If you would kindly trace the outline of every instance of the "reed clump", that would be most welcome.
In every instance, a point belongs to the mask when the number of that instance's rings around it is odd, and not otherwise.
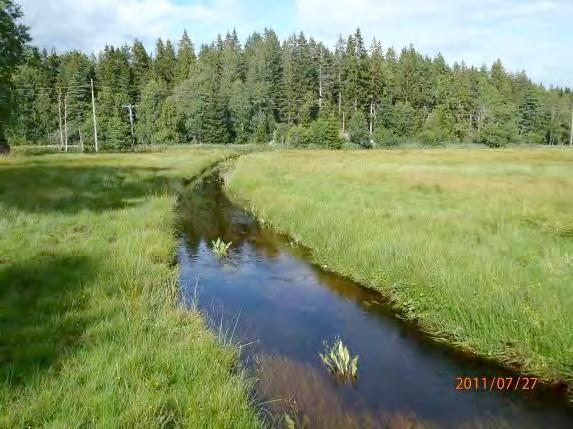
[[[226,243],[219,238],[217,238],[217,240],[212,241],[212,247],[214,254],[220,258],[224,258],[228,256],[228,251],[232,243],[233,242]]]
[[[340,338],[337,338],[332,346],[325,342],[325,353],[318,353],[323,363],[330,373],[340,379],[345,380],[353,380],[357,378],[358,364],[358,356],[351,356],[348,347],[344,344]]]

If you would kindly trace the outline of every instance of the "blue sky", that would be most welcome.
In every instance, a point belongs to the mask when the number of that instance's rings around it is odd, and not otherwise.
[[[25,14],[25,22],[31,26],[35,44],[59,50],[79,49],[89,53],[99,50],[107,43],[119,44],[130,43],[136,37],[152,48],[157,37],[178,39],[185,28],[196,44],[212,41],[218,34],[236,28],[242,41],[251,32],[271,27],[283,38],[294,32],[302,31],[331,46],[340,33],[347,34],[360,26],[367,42],[374,36],[385,45],[399,49],[411,43],[424,54],[432,55],[441,51],[449,62],[460,61],[475,65],[490,64],[499,56],[511,71],[525,70],[532,78],[547,85],[573,86],[573,0],[287,0],[281,1],[225,0],[19,0]]]

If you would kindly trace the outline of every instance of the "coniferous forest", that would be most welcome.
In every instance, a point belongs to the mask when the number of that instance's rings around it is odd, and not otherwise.
[[[107,46],[95,56],[76,51],[59,53],[27,47],[23,61],[12,76],[13,114],[6,134],[12,144],[33,143],[39,144],[80,145],[88,151],[94,146],[91,88],[92,80],[100,146],[104,149],[128,149],[133,145],[193,143],[232,144],[272,142],[290,147],[319,146],[337,148],[345,142],[367,146],[392,146],[406,141],[430,145],[444,143],[479,143],[494,147],[517,143],[556,145],[569,144],[573,98],[570,89],[547,88],[532,81],[524,72],[510,73],[499,60],[489,67],[469,66],[463,63],[448,64],[440,54],[431,59],[410,46],[398,51],[375,39],[368,45],[359,30],[345,38],[341,36],[333,49],[300,33],[281,42],[273,30],[267,29],[262,33],[252,33],[242,45],[235,31],[197,49],[185,31],[178,43],[159,39],[153,52],[148,52],[140,41],[135,40],[131,46]]]

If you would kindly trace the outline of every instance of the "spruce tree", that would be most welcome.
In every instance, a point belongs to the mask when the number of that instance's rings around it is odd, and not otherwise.
[[[527,88],[518,107],[519,113],[519,117],[518,121],[520,134],[525,135],[534,131],[537,127],[537,123],[541,113],[539,103],[537,96],[532,88]]]
[[[131,65],[133,80],[133,84],[138,94],[136,98],[138,99],[142,88],[150,77],[151,67],[152,63],[151,59],[142,43],[139,40],[135,39],[131,51]]]
[[[288,124],[291,124],[298,121],[298,84],[296,72],[295,56],[296,42],[294,36],[290,36],[283,45],[282,50],[282,67],[281,92],[280,105],[281,119]]]
[[[79,142],[83,126],[87,117],[91,116],[91,101],[90,80],[93,75],[93,65],[86,55],[77,51],[72,51],[63,56],[59,71],[58,81],[58,85],[67,108],[67,122],[69,143],[75,142]]]
[[[369,141],[369,135],[367,126],[366,117],[361,110],[357,110],[351,118],[348,124],[349,137],[351,142],[355,144],[363,145],[367,145]]]
[[[235,80],[232,86],[229,101],[229,107],[233,133],[235,137],[235,142],[240,144],[245,143],[248,141],[251,130],[252,107],[248,91],[244,83],[240,80]]]
[[[194,46],[186,30],[185,30],[179,43],[174,73],[174,82],[179,83],[188,78],[189,78],[194,66],[196,60],[196,56]]]
[[[183,142],[182,137],[182,117],[178,111],[176,102],[173,97],[168,97],[162,104],[157,125],[157,131],[155,136],[155,140],[162,144],[177,144]]]
[[[12,74],[18,64],[23,61],[23,53],[25,44],[30,40],[28,33],[28,28],[19,22],[23,15],[20,7],[11,0],[4,0],[0,6],[0,146],[6,146],[7,142],[5,134],[7,126],[9,122],[12,108],[12,98],[10,89]]]
[[[170,87],[174,80],[174,76],[176,60],[176,54],[172,43],[169,39],[164,43],[161,38],[156,41],[156,48],[155,57],[153,61],[153,69],[155,77],[162,80]]]
[[[95,70],[96,77],[95,82],[96,96],[98,100],[97,106],[98,110],[98,127],[101,131],[102,147],[112,149],[123,149],[131,146],[130,130],[127,114],[123,106],[131,101],[130,96],[131,92],[131,76],[129,62],[129,51],[128,47],[117,48],[110,46],[106,46],[99,56]]]
[[[159,137],[160,118],[163,108],[164,101],[168,93],[165,82],[152,79],[145,84],[142,90],[140,99],[137,109],[137,119],[135,127],[136,137],[139,144],[161,144],[161,139]]]

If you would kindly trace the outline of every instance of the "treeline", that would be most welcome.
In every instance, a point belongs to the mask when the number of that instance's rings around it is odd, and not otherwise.
[[[94,145],[91,84],[93,80],[100,147],[115,149],[128,148],[132,143],[128,105],[133,106],[135,144],[205,143],[224,144],[239,143],[274,143],[283,145],[340,147],[345,141],[363,145],[394,145],[404,141],[418,141],[425,144],[448,142],[482,143],[494,147],[515,143],[558,145],[569,143],[573,97],[569,89],[546,88],[531,81],[524,72],[515,74],[507,72],[500,61],[478,68],[456,63],[450,66],[440,54],[433,58],[422,55],[411,46],[398,53],[374,39],[368,49],[359,30],[345,39],[341,37],[333,50],[303,34],[293,35],[282,43],[272,29],[250,35],[242,47],[235,31],[196,51],[186,32],[176,45],[169,40],[158,40],[152,56],[137,39],[132,46],[107,47],[95,57],[76,51],[60,54],[28,48],[25,60],[13,74],[13,113],[7,134],[12,142],[81,144],[87,151]]]

